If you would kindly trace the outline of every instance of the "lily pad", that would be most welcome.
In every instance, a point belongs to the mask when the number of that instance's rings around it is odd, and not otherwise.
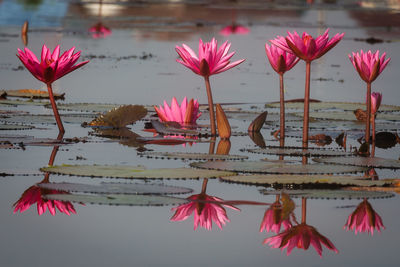
[[[289,164],[268,162],[256,161],[237,161],[231,162],[225,161],[221,162],[211,161],[209,162],[199,162],[191,163],[192,167],[217,170],[230,171],[249,173],[256,173],[279,174],[319,174],[352,173],[359,172],[367,170],[363,167],[349,166],[338,166],[317,164],[305,165],[295,165]],[[349,168],[342,168],[347,167]]]
[[[37,185],[42,188],[70,192],[96,193],[109,194],[121,194],[154,195],[177,194],[184,194],[193,192],[193,190],[189,188],[162,185],[154,184],[144,184],[122,183],[102,183],[98,185],[83,184],[77,183],[41,183]]]
[[[28,125],[22,125],[6,124],[0,124],[0,130],[27,130],[35,128],[34,126]]]
[[[340,112],[334,111],[336,112],[310,112],[310,118],[320,119],[325,120],[332,120],[351,121],[357,121],[356,117],[353,112],[348,111]],[[400,114],[386,113],[378,113],[376,119],[376,120],[380,120],[399,121],[400,119]],[[301,117],[303,117],[303,113],[295,113],[294,115]]]
[[[1,118],[0,121],[15,123],[20,123],[41,124],[54,124],[56,123],[55,119],[53,115],[15,115],[5,118]],[[84,122],[92,119],[95,117],[91,114],[61,114],[62,121],[65,123],[69,123],[80,124],[84,123]]]
[[[394,194],[385,192],[362,191],[344,190],[326,190],[328,189],[322,190],[317,189],[297,190],[282,190],[274,191],[262,189],[259,192],[265,195],[275,195],[281,191],[287,194],[292,198],[300,198],[304,197],[314,199],[312,198],[331,199],[363,199],[367,198],[371,199],[378,198],[387,198],[394,197]]]
[[[365,123],[357,121],[348,121],[326,120],[310,120],[309,130],[325,130],[329,131],[334,130],[345,131],[358,130],[362,131],[365,130]],[[376,123],[376,131],[395,131],[400,130],[400,124],[396,123]],[[302,129],[302,123],[293,121],[290,121],[284,124],[288,130],[292,130],[295,128]],[[273,123],[271,126],[278,127],[278,123]]]
[[[156,131],[157,132],[163,135],[170,135],[197,136],[201,135],[201,133],[197,131],[188,129],[185,129],[180,126],[179,123],[171,122],[160,122],[156,120],[152,120],[152,125]]]
[[[192,160],[241,160],[249,158],[247,156],[235,155],[223,155],[215,154],[195,153],[173,152],[146,152],[138,154],[141,156],[155,158],[177,159]]]
[[[68,104],[58,104],[57,107],[59,110],[78,111],[92,112],[97,113],[101,113],[106,112],[115,108],[119,107],[121,105],[115,104],[106,104],[86,103],[70,103]],[[45,107],[51,108],[51,107],[50,103]]]
[[[60,166],[54,166],[41,168],[41,171],[58,174],[82,176],[97,177],[126,178],[158,179],[186,179],[209,178],[215,178],[217,177],[234,175],[236,173],[220,171],[211,171],[186,168],[174,168],[152,169],[145,169],[140,166],[118,166],[96,165],[64,165]]]
[[[39,101],[25,100],[27,101],[21,100],[16,100],[0,99],[0,105],[8,105],[15,106],[22,105],[26,105],[41,106],[50,105],[50,102],[46,101],[46,102]]]
[[[221,177],[221,180],[228,182],[241,183],[245,184],[268,185],[301,185],[310,184],[321,185],[325,184],[329,185],[348,186],[380,186],[389,185],[394,182],[382,180],[369,180],[365,178],[361,177],[346,175],[348,176],[324,175],[284,175],[286,174],[279,175],[265,174],[263,175],[242,175],[225,177]]]
[[[275,147],[269,147],[265,148],[247,149],[248,152],[262,154],[278,155],[291,156],[305,156],[310,157],[319,156],[340,157],[352,155],[352,154],[353,153],[336,150],[320,149],[310,149],[312,148],[306,149],[306,150],[300,147],[287,147],[283,148]]]
[[[342,157],[338,158],[318,158],[312,159],[315,161],[321,163],[335,164],[342,165],[360,166],[365,167],[379,168],[400,169],[400,160],[388,159],[377,157]]]
[[[29,98],[48,99],[49,97],[48,92],[46,91],[35,89],[18,89],[16,90],[4,90],[4,91],[8,97],[16,97]],[[53,95],[55,99],[64,99],[64,97],[65,93],[60,94],[54,93]]]
[[[321,110],[328,110],[335,109],[347,111],[352,111],[359,108],[361,109],[365,109],[365,103],[361,103],[339,102],[311,102],[310,105],[310,111]],[[285,108],[288,109],[297,109],[301,110],[305,107],[303,102],[293,102],[291,103],[285,103]],[[400,111],[400,106],[388,105],[381,105],[379,109],[381,111]],[[279,102],[273,102],[275,103],[270,103],[266,104],[266,107],[273,108],[279,108]]]
[[[136,141],[143,144],[165,145],[177,145],[181,144],[199,142],[199,140],[197,139],[190,138],[176,137],[166,136],[164,137],[138,137],[137,136]]]
[[[102,115],[91,121],[88,125],[94,127],[108,127],[119,128],[124,127],[129,124],[132,124],[137,121],[145,117],[147,113],[147,109],[143,106],[139,105],[124,105],[117,108],[115,108]]]
[[[132,195],[115,194],[105,195],[94,195],[72,194],[51,194],[49,195],[45,195],[44,198],[51,200],[67,201],[72,202],[85,203],[105,205],[113,205],[136,206],[154,206],[173,205],[186,203],[188,200],[184,199],[166,196]]]

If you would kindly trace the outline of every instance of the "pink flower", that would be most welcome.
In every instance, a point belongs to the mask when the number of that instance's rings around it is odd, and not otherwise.
[[[231,57],[236,53],[234,52],[228,53],[230,48],[231,44],[226,41],[217,49],[217,42],[214,37],[209,43],[204,43],[200,38],[199,43],[199,48],[198,57],[195,53],[191,48],[184,44],[182,44],[182,47],[176,46],[176,50],[179,55],[181,59],[177,59],[177,63],[178,62],[187,67],[197,74],[206,77],[223,72],[234,67],[238,65],[244,61],[244,59],[239,60],[231,63],[230,61]]]
[[[304,32],[301,38],[295,30],[293,33],[288,32],[288,36],[286,37],[279,36],[275,39],[269,41],[273,44],[290,53],[294,54],[301,59],[309,62],[319,58],[329,51],[332,48],[344,37],[344,33],[339,34],[339,33],[329,40],[329,29],[327,29],[324,34],[321,35],[314,39],[312,36],[305,32]]]
[[[347,222],[343,228],[347,230],[355,230],[355,235],[359,232],[367,232],[373,234],[375,228],[379,233],[381,230],[381,228],[385,229],[381,218],[374,210],[368,201],[366,199],[359,204],[353,213],[349,215]]]
[[[97,39],[100,38],[104,38],[108,36],[112,33],[110,29],[102,24],[101,22],[100,22],[89,28],[89,32],[91,33],[93,38]]]
[[[371,112],[372,114],[376,114],[380,106],[382,98],[382,94],[381,93],[373,92],[371,95]]]
[[[232,34],[238,34],[242,35],[247,34],[251,31],[246,27],[240,25],[235,24],[227,26],[220,30],[220,32],[219,32],[221,35],[228,36]]]
[[[263,243],[268,244],[273,248],[281,248],[281,250],[287,247],[287,255],[291,255],[290,254],[294,247],[300,248],[306,250],[309,248],[310,244],[312,245],[320,256],[322,259],[322,248],[321,243],[329,249],[334,251],[338,254],[338,251],[331,241],[321,234],[313,227],[304,223],[294,226],[283,232],[275,236],[265,239]]]
[[[36,185],[33,185],[26,190],[21,196],[19,200],[14,204],[15,208],[14,209],[14,213],[20,212],[21,213],[29,209],[31,205],[37,203],[37,209],[39,216],[46,212],[47,207],[49,211],[53,217],[56,213],[56,207],[61,212],[70,215],[70,213],[76,214],[74,207],[71,203],[67,201],[49,200],[43,199],[42,196],[48,194],[61,194],[66,193],[62,191],[52,190],[43,189]]]
[[[164,108],[160,105],[158,109],[155,105],[154,107],[159,117],[160,121],[173,121],[181,123],[190,123],[194,124],[201,114],[199,111],[199,104],[197,100],[190,99],[189,104],[186,97],[183,100],[180,107],[175,97],[172,98],[171,108],[165,100],[164,103]]]
[[[69,73],[84,65],[90,61],[85,61],[75,65],[80,56],[81,52],[80,51],[74,54],[75,47],[73,47],[69,50],[65,52],[60,56],[60,47],[58,44],[52,53],[44,44],[42,48],[41,59],[40,63],[34,53],[27,48],[24,48],[24,51],[18,48],[18,57],[25,66],[32,74],[35,77],[39,80],[47,84],[50,84],[56,80]]]
[[[295,56],[294,54],[290,53],[288,53],[284,50],[274,45],[271,45],[271,47],[267,44],[265,44],[265,48],[267,56],[272,67],[277,73],[282,74],[294,67],[298,62],[300,59]]]
[[[171,221],[182,221],[187,219],[194,211],[194,229],[195,231],[200,223],[201,228],[202,227],[208,230],[212,230],[212,222],[216,223],[221,230],[223,225],[230,221],[227,216],[224,206],[235,210],[239,210],[239,209],[231,205],[212,203],[209,202],[223,202],[223,200],[217,197],[207,195],[203,193],[203,194],[192,195],[187,199],[192,201],[190,202],[171,209],[175,210],[175,214],[172,216]]]
[[[277,203],[272,204],[270,208],[266,210],[259,230],[261,233],[264,229],[268,232],[272,231],[276,233],[280,232],[281,227],[282,223],[286,231],[288,229],[293,226],[292,225],[289,219],[290,218],[283,218],[283,212],[281,204],[279,202],[275,202]]]
[[[379,59],[379,50],[374,53],[373,54],[370,50],[365,54],[362,49],[361,51],[356,53],[352,52],[352,57],[349,53],[348,57],[359,74],[361,79],[368,83],[373,82],[384,69],[387,65],[390,60],[390,58],[385,59],[386,53],[383,53]]]

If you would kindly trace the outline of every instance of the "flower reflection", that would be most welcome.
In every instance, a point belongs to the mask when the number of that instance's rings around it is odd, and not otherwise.
[[[74,207],[71,203],[67,201],[49,200],[43,198],[44,195],[55,194],[68,194],[63,191],[54,190],[50,190],[39,187],[38,184],[45,183],[49,183],[48,176],[42,181],[30,187],[26,190],[24,192],[16,203],[14,203],[14,214],[19,211],[21,213],[29,209],[32,205],[37,204],[37,210],[39,215],[42,215],[48,209],[53,217],[56,213],[56,209],[65,214],[70,215],[71,213],[76,214]]]
[[[233,23],[232,25],[227,26],[222,29],[221,29],[219,33],[224,36],[228,36],[232,34],[236,34],[243,35],[248,34],[250,31],[250,29],[244,26],[237,24]]]
[[[281,204],[279,200],[278,200],[269,207],[265,212],[259,231],[262,232],[265,228],[265,231],[269,232],[271,231],[279,234],[282,224],[286,231],[287,230],[292,226],[292,225],[290,221],[289,216],[285,216],[282,205]]]
[[[331,241],[321,234],[313,227],[302,222],[301,224],[294,226],[283,232],[275,236],[265,239],[263,243],[268,244],[274,248],[281,248],[281,250],[287,247],[287,255],[290,255],[291,251],[296,247],[306,250],[309,248],[310,244],[314,247],[318,254],[322,257],[322,248],[321,243],[329,249],[334,251],[338,254],[338,251]]]
[[[207,230],[211,230],[213,221],[221,230],[223,225],[230,221],[226,213],[226,207],[236,210],[241,210],[232,205],[222,204],[223,200],[219,198],[214,196],[210,196],[205,193],[207,185],[208,179],[204,179],[202,192],[199,194],[193,195],[187,198],[190,202],[186,204],[183,204],[177,207],[171,209],[175,211],[175,212],[170,221],[183,221],[187,219],[194,211],[194,230],[196,230],[199,225]]]
[[[367,232],[373,234],[375,228],[379,233],[381,229],[385,229],[381,218],[375,211],[367,200],[368,199],[364,199],[357,207],[353,213],[349,215],[348,219],[344,227],[347,231],[351,229],[351,230],[355,230],[355,235],[359,232]]]
[[[101,38],[105,38],[110,35],[111,35],[112,31],[110,29],[100,22],[96,23],[96,24],[89,28],[89,32],[91,33],[92,37],[96,39]]]

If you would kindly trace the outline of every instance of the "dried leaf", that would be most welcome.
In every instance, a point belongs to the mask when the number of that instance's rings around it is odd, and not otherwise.
[[[218,133],[221,139],[229,139],[231,136],[231,128],[228,120],[220,104],[216,104],[216,117],[217,123]]]
[[[266,120],[268,112],[266,111],[265,111],[255,118],[251,124],[249,125],[248,130],[250,132],[260,132],[260,131]]]
[[[144,106],[138,105],[125,105],[114,109],[99,117],[95,119],[88,124],[90,126],[99,127],[108,127],[119,128],[124,127],[129,124],[131,124],[141,119],[146,116],[147,110]]]
[[[48,99],[49,97],[48,93],[49,92],[36,89],[19,89],[15,90],[5,90],[6,93],[8,97],[14,97],[31,98],[44,99]],[[64,97],[65,93],[61,94],[53,94],[55,99],[64,99]]]
[[[354,112],[355,115],[357,120],[363,122],[365,122],[367,118],[367,116],[366,111],[365,111],[361,109],[356,109]]]

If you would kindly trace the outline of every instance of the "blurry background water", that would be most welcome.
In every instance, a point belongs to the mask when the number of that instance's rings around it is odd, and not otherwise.
[[[264,46],[267,41],[290,31],[307,32],[315,36],[330,28],[331,36],[339,32],[346,32],[344,39],[331,51],[312,64],[311,97],[322,100],[360,102],[365,101],[365,85],[357,75],[347,56],[350,52],[362,49],[386,51],[392,59],[387,68],[373,84],[373,91],[383,92],[383,104],[398,104],[400,93],[397,82],[399,73],[400,7],[399,1],[309,1],[223,1],[58,1],[52,0],[22,1],[0,0],[0,89],[19,89],[24,88],[45,89],[42,83],[34,79],[23,67],[15,55],[18,48],[23,48],[19,30],[25,20],[29,21],[28,47],[38,55],[44,43],[52,49],[60,43],[63,51],[73,46],[82,51],[82,60],[92,60],[84,68],[56,82],[53,86],[57,92],[65,92],[65,103],[159,104],[175,96],[180,100],[185,96],[198,98],[200,103],[207,103],[203,80],[176,62],[177,56],[174,47],[185,43],[193,48],[197,48],[199,37],[208,42],[213,36],[221,43],[229,39],[236,54],[233,59],[247,59],[239,67],[211,78],[215,102],[234,102],[261,103],[279,100],[278,78],[267,62]],[[321,260],[314,250],[294,250],[289,257],[280,251],[261,244],[266,235],[257,232],[266,208],[255,206],[243,207],[241,212],[227,210],[231,221],[221,231],[215,225],[212,231],[201,229],[193,231],[192,218],[184,222],[171,222],[171,207],[120,207],[74,204],[78,214],[70,217],[63,214],[38,216],[34,206],[24,213],[14,215],[12,205],[26,188],[42,180],[41,176],[0,177],[0,209],[2,220],[0,231],[0,266],[9,266],[260,266],[264,265],[337,266],[397,266],[395,257],[400,236],[398,211],[399,197],[373,200],[373,206],[383,218],[386,230],[374,236],[343,231],[342,226],[360,200],[309,200],[308,221],[332,241],[340,251],[338,255],[326,249]],[[75,157],[84,156],[86,164],[120,164],[165,167],[188,166],[178,161],[147,160],[138,158],[134,149],[114,143],[87,143],[64,148],[57,155],[56,164],[81,164]],[[46,165],[52,147],[30,147],[25,151],[0,151],[2,171],[20,169],[36,170]],[[262,196],[256,187],[225,184],[211,179],[207,193],[226,199],[244,199],[257,201],[272,202],[275,198]],[[301,61],[294,69],[286,74],[286,99],[303,97],[305,65]],[[99,39],[88,30],[99,22],[111,30],[111,34]],[[164,183],[190,187],[197,193],[201,191],[201,181],[168,181]],[[246,34],[233,33],[227,36],[220,31],[231,25],[241,25],[250,31]],[[67,130],[66,137],[85,136],[88,130],[72,124]],[[28,131],[27,134],[56,136],[56,128],[49,131]],[[239,138],[232,138],[233,154],[245,144]],[[52,181],[66,181],[66,177],[52,176]],[[195,149],[208,150],[199,143]],[[398,150],[390,155],[398,158]],[[71,177],[72,182],[83,179]],[[38,109],[42,113],[52,111]]]

